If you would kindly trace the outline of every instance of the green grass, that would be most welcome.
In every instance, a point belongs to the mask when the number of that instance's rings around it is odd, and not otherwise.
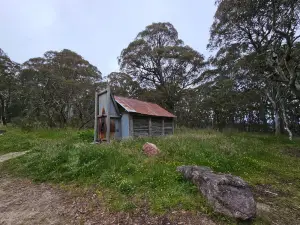
[[[33,141],[30,136],[31,135],[26,135],[15,131],[13,137],[11,134],[7,134],[0,136],[0,155],[2,155],[11,152],[21,151],[25,151],[30,149],[34,146]]]
[[[300,216],[300,158],[296,157],[300,147],[300,140],[290,141],[285,137],[276,137],[265,135],[241,133],[237,134],[223,134],[212,131],[178,130],[176,135],[162,138],[144,138],[98,145],[91,144],[93,131],[80,132],[69,130],[42,130],[26,133],[19,130],[10,128],[6,134],[0,137],[0,154],[11,151],[32,150],[28,155],[0,164],[0,171],[8,172],[15,175],[28,177],[38,182],[48,182],[64,184],[75,184],[85,187],[94,186],[99,197],[103,198],[109,207],[114,210],[129,211],[136,208],[147,207],[154,213],[163,213],[173,210],[183,210],[200,211],[210,215],[218,220],[224,220],[228,223],[233,222],[229,219],[213,213],[211,209],[193,184],[184,180],[180,174],[176,172],[176,167],[182,165],[200,165],[210,167],[217,172],[231,173],[241,177],[252,186],[257,201],[271,206],[273,212],[262,215],[256,220],[256,224],[267,224],[272,220],[290,223],[294,219]],[[148,141],[155,144],[161,149],[161,153],[158,157],[148,158],[142,154],[141,149],[143,144]],[[258,187],[267,187],[268,190],[279,194],[276,196],[269,196]]]
[[[48,129],[41,129],[34,132],[23,131],[19,129],[11,127],[0,127],[1,129],[6,130],[5,134],[0,136],[0,155],[2,155],[11,152],[15,152],[26,151],[31,149],[36,146],[45,141],[53,141],[51,142],[65,141],[71,139],[75,136],[78,136],[78,134],[72,130]]]

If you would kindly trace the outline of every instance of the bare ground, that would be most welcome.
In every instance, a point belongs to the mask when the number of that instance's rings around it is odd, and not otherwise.
[[[0,225],[7,225],[58,224],[148,224],[158,224],[163,225],[172,224],[186,224],[209,225],[214,225],[215,223],[202,214],[185,212],[173,212],[163,216],[155,216],[151,215],[145,210],[140,210],[130,213],[112,213],[107,211],[95,193],[91,191],[79,194],[76,190],[75,192],[63,190],[59,187],[46,184],[37,184],[33,183],[29,180],[12,178],[6,175],[0,175]]]

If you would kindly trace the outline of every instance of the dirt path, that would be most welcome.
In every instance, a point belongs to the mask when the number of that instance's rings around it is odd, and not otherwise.
[[[29,152],[27,151],[23,151],[25,152],[14,152],[3,155],[0,155],[0,163],[14,158],[21,156]]]
[[[28,180],[11,178],[12,177],[0,175],[0,225],[7,225],[58,224],[117,224],[158,224],[162,225],[173,224],[186,224],[209,225],[216,224],[201,214],[193,214],[186,212],[173,212],[167,215],[159,217],[157,216],[151,216],[145,211],[141,210],[131,213],[111,213],[105,210],[98,198],[91,191],[84,194],[73,191],[65,191],[47,184],[35,184]]]

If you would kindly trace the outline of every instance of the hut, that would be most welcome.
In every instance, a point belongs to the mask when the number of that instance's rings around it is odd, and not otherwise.
[[[95,97],[95,114],[94,137],[94,142],[108,142],[113,139],[124,139],[132,137],[151,136],[162,136],[174,134],[174,121],[176,117],[174,115],[158,105],[153,103],[112,95],[109,87],[105,90],[100,92],[96,92]]]

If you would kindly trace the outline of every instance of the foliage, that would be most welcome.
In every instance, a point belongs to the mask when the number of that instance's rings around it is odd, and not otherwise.
[[[84,131],[79,131],[77,135],[79,140],[86,142],[90,142],[90,143],[94,141],[94,130],[82,130]]]
[[[242,177],[251,184],[258,200],[272,206],[272,214],[260,219],[266,223],[275,220],[282,224],[293,223],[299,215],[299,143],[298,139],[290,142],[279,134],[287,132],[292,140],[293,134],[300,134],[300,0],[215,0],[217,8],[211,29],[208,46],[215,54],[205,61],[204,56],[182,41],[175,27],[170,23],[153,23],[137,34],[136,38],[121,52],[119,59],[120,71],[109,74],[106,80],[102,80],[101,71],[77,53],[67,49],[60,51],[48,51],[41,57],[32,58],[20,65],[13,60],[0,48],[0,118],[3,125],[12,122],[23,130],[7,126],[8,132],[0,137],[0,155],[15,151],[32,150],[28,155],[0,164],[0,171],[8,171],[40,181],[48,181],[60,183],[97,184],[98,192],[112,208],[119,210],[130,210],[143,205],[145,200],[153,212],[165,212],[175,209],[198,210],[207,214],[212,212],[196,189],[175,172],[176,166],[187,164],[206,165],[219,172],[229,172]],[[92,126],[94,117],[94,92],[109,84],[114,94],[158,103],[177,115],[177,125],[198,128],[213,128],[205,131],[178,129],[176,135],[171,137],[138,139],[121,142],[114,142],[110,145],[92,145],[93,130],[76,131],[65,129],[44,129],[74,127],[81,129]],[[146,141],[153,142],[162,150],[162,154],[154,158],[146,158],[141,152],[141,147]],[[236,130],[251,132],[275,132],[277,137],[247,133],[235,133]],[[264,193],[266,187],[277,193],[277,197],[269,197]]]
[[[183,96],[182,91],[191,86],[199,75],[204,66],[204,57],[199,53],[190,47],[185,45],[181,39],[179,39],[177,31],[171,23],[153,23],[147,27],[137,35],[136,39],[128,45],[128,47],[123,50],[119,59],[121,69],[139,81],[144,88],[149,88],[156,89],[157,92],[161,92],[161,104],[173,111],[177,101]]]
[[[21,65],[14,63],[1,49],[0,54],[0,114],[2,123],[12,122],[26,130],[44,127],[64,127],[89,128],[93,127],[94,111],[94,91],[104,89],[109,83],[113,94],[157,103],[177,115],[177,125],[201,128],[210,128],[222,131],[230,129],[244,131],[273,132],[277,135],[286,132],[291,138],[300,134],[300,75],[299,12],[300,8],[298,0],[256,0],[250,1],[216,0],[217,9],[211,29],[208,48],[216,54],[205,60],[203,55],[184,43],[175,27],[169,22],[151,24],[137,34],[136,38],[121,52],[119,59],[120,71],[111,73],[102,81],[100,71],[78,54],[70,50],[54,51],[47,51],[43,56],[30,59]]]
[[[255,91],[258,97],[256,104],[263,104],[261,110],[265,111],[264,115],[259,116],[264,120],[259,121],[266,126],[268,120],[267,115],[272,115],[277,135],[282,132],[282,126],[292,136],[291,127],[294,132],[298,132],[299,128],[293,129],[291,124],[295,124],[299,125],[299,120],[294,118],[288,111],[293,110],[299,111],[299,107],[291,108],[296,105],[287,104],[292,101],[299,103],[300,98],[299,73],[299,56],[298,58],[299,45],[300,5],[298,0],[274,0],[252,1],[216,0],[217,8],[214,21],[211,28],[211,36],[208,46],[210,49],[218,51],[216,55],[212,61],[212,65],[216,68],[215,74],[225,74],[235,81],[240,89]]]
[[[0,76],[1,80],[0,89],[0,116],[4,125],[13,118],[21,126],[30,128],[43,126],[54,127],[58,127],[73,126],[81,128],[91,123],[93,119],[94,103],[94,93],[101,80],[101,72],[82,57],[76,53],[66,49],[59,52],[53,51],[46,52],[43,57],[34,58],[30,59],[21,65],[19,65],[10,60],[8,56],[0,49]]]
[[[31,121],[43,121],[50,127],[63,127],[67,125],[75,125],[82,127],[92,120],[94,107],[94,93],[96,89],[96,84],[100,81],[101,77],[100,71],[76,53],[69,50],[64,50],[60,52],[49,51],[45,53],[43,58],[34,58],[29,60],[22,65],[22,71],[20,77],[23,90],[24,114],[22,116]]]
[[[299,171],[299,139],[291,142],[286,138],[264,135],[240,133],[219,133],[211,130],[201,131],[186,129],[178,129],[175,136],[170,136],[163,138],[144,138],[113,143],[109,145],[96,145],[79,140],[77,131],[63,130],[41,130],[27,133],[23,133],[18,130],[9,130],[6,136],[1,136],[12,146],[16,142],[12,138],[17,134],[31,141],[35,140],[30,153],[20,158],[5,162],[0,167],[0,171],[9,171],[17,175],[29,177],[39,182],[49,182],[69,184],[96,185],[96,191],[113,210],[128,210],[145,206],[145,201],[152,211],[156,213],[166,212],[170,210],[195,210],[216,216],[192,184],[184,180],[180,174],[176,172],[176,167],[182,165],[199,165],[208,166],[218,172],[230,173],[240,176],[252,185],[257,201],[270,205],[274,211],[259,220],[278,220],[280,225],[299,217],[297,206],[300,202],[299,195]],[[154,143],[163,151],[158,157],[148,158],[142,154],[141,147],[147,141]],[[268,197],[262,188],[279,194],[277,196]],[[25,140],[21,137],[17,140]]]
[[[5,52],[0,48],[0,103],[0,116],[1,122],[5,125],[10,121],[8,121],[8,117],[14,116],[12,110],[17,107],[14,105],[18,102],[12,100],[17,98],[18,88],[17,89],[18,81],[17,83],[19,65],[11,60]]]
[[[131,76],[125,73],[119,72],[113,72],[108,75],[108,79],[111,90],[115,95],[117,95],[125,97],[139,98],[143,91],[138,82],[133,80]]]

